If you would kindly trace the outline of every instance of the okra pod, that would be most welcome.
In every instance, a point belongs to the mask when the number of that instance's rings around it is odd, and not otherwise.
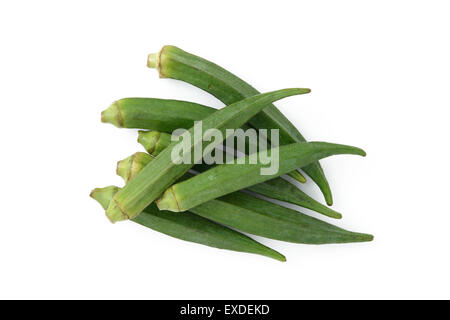
[[[162,210],[177,211],[182,211],[187,210],[205,202],[227,194],[277,177],[286,173],[297,167],[301,167],[323,158],[333,155],[340,154],[353,154],[365,156],[365,152],[361,149],[349,146],[320,142],[301,142],[270,149],[258,153],[258,159],[264,158],[268,159],[271,152],[279,153],[279,158],[274,160],[278,166],[278,170],[276,174],[261,175],[260,169],[268,166],[259,161],[255,164],[250,163],[247,156],[245,160],[245,164],[240,164],[235,161],[217,166],[185,181],[173,185],[167,190],[157,202],[158,207]]]
[[[218,110],[213,108],[199,104],[185,101],[150,98],[124,98],[113,103],[112,105],[102,112],[101,117],[102,122],[109,123],[121,128],[131,128],[146,129],[170,133],[179,128],[189,129],[194,125],[194,121],[202,120],[213,113]],[[287,174],[302,183],[306,182],[305,177],[299,172],[295,170]],[[240,127],[245,131],[250,128],[247,124]]]
[[[155,130],[170,133],[179,128],[189,129],[194,125],[194,121],[202,120],[216,111],[216,109],[199,104],[186,101],[150,98],[125,98],[114,102],[112,105],[102,112],[101,117],[102,122],[106,123],[110,123],[120,128],[131,128]]]
[[[148,67],[157,69],[161,78],[171,78],[187,82],[210,93],[227,105],[233,103],[242,99],[259,93],[257,90],[241,79],[223,68],[207,60],[184,51],[174,46],[164,46],[159,53],[149,54],[147,64]],[[271,104],[256,116],[249,120],[249,124],[258,129],[280,129],[280,145],[291,144],[297,142],[305,142],[306,140],[296,128],[275,106]],[[332,205],[332,194],[329,185],[322,168],[318,161],[302,167],[302,168],[311,178],[318,185],[324,196],[328,205]]]
[[[182,135],[184,141],[174,142],[167,147],[158,157],[147,166],[128,184],[114,196],[106,212],[112,222],[134,218],[156,199],[166,189],[191,168],[195,162],[202,159],[195,159],[189,163],[182,162],[177,165],[172,157],[172,150],[178,150],[182,146],[178,161],[183,159],[194,151],[200,148],[202,157],[204,147],[208,145],[213,147],[218,145],[230,134],[228,129],[235,129],[241,126],[270,103],[286,97],[301,94],[308,93],[310,89],[305,89],[293,88],[280,90],[254,96],[229,105],[205,118],[202,122],[202,128],[205,132],[210,129],[214,129],[219,130],[222,134],[222,140],[218,138],[209,144],[195,138],[194,126]]]
[[[242,192],[234,192],[228,195],[212,200],[190,209],[191,212],[203,217],[244,232],[273,239],[295,243],[314,244],[341,243],[371,241],[373,236],[365,234],[350,232],[304,214],[264,200]],[[150,155],[140,152],[118,162],[117,172],[127,183],[153,159]],[[188,179],[193,174],[187,173],[183,178]]]
[[[247,189],[253,192],[275,199],[304,207],[333,218],[341,219],[342,215],[328,207],[318,202],[296,187],[287,181],[281,178],[276,178],[251,186],[250,185]],[[155,157],[166,148],[171,142],[171,135],[169,134],[157,131],[139,131],[139,136],[138,141],[147,151],[151,155]],[[201,173],[211,168],[212,167],[205,164],[199,164],[193,167],[194,170]]]
[[[287,261],[283,255],[272,249],[263,245],[247,236],[214,222],[189,212],[173,214],[173,212],[159,211],[154,203],[148,207],[138,216],[131,220],[146,227],[175,238],[208,246],[217,248],[249,253],[257,254],[275,259],[279,261]],[[98,201],[105,210],[107,208],[114,194],[118,192],[120,188],[113,186],[94,189],[91,194],[91,197]]]

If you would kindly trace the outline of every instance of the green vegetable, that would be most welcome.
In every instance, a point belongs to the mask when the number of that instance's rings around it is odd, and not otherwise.
[[[228,195],[212,200],[189,210],[203,217],[231,227],[244,232],[273,239],[297,243],[312,244],[341,243],[371,241],[373,236],[365,234],[350,232],[301,213],[252,196],[241,192],[235,192]],[[118,162],[117,173],[128,182],[153,159],[150,155],[140,152]],[[188,178],[192,176],[189,172],[184,178]]]
[[[325,206],[313,199],[293,185],[287,181],[281,178],[274,178],[274,179],[251,186],[246,189],[268,197],[294,204],[316,211],[330,217],[340,219],[342,215],[326,206]],[[169,134],[157,131],[139,131],[139,136],[138,141],[142,144],[149,154],[155,157],[171,143],[171,135]],[[212,167],[205,164],[199,164],[193,167],[193,169],[198,172],[204,172]]]
[[[137,223],[154,230],[179,239],[217,248],[257,254],[272,258],[283,262],[287,259],[281,254],[236,231],[189,212],[180,213],[176,213],[158,210],[155,204],[151,204],[137,217],[131,220]],[[104,209],[106,209],[115,193],[121,189],[114,186],[105,187],[92,190],[91,197],[98,201]]]
[[[173,46],[164,46],[159,53],[149,55],[148,60],[148,67],[157,69],[161,78],[171,78],[185,81],[210,93],[227,105],[241,100],[259,93],[257,90],[244,81],[228,71],[213,63],[197,56],[193,55]],[[280,129],[280,145],[291,144],[297,142],[305,142],[306,140],[290,121],[273,105],[269,105],[264,110],[249,120],[249,124],[258,129]],[[328,182],[325,177],[323,170],[318,162],[314,162],[301,168],[317,183],[323,194],[328,205],[332,205],[332,195]]]
[[[356,233],[347,231],[304,214],[249,195],[241,192],[235,192],[214,200],[209,201],[190,209],[190,211],[219,223],[233,227],[244,232],[273,239],[295,243],[312,244],[346,243],[351,242],[364,242],[373,240],[373,236],[368,234]]]
[[[120,128],[134,128],[155,130],[170,133],[179,128],[190,128],[194,125],[194,121],[201,120],[214,113],[216,109],[195,103],[184,101],[150,98],[125,98],[115,102],[108,108],[102,112],[101,118],[102,122],[110,123]]]
[[[102,122],[109,123],[121,128],[134,128],[147,129],[169,133],[179,128],[189,129],[194,125],[194,121],[202,120],[217,111],[216,109],[195,103],[184,101],[149,98],[124,98],[113,103],[112,105],[102,112]],[[305,177],[299,172],[295,170],[288,174],[301,183],[307,182]],[[245,125],[240,127],[244,130],[250,129],[249,126]]]
[[[167,188],[191,168],[197,159],[188,164],[184,163],[178,164],[174,163],[172,157],[172,151],[180,146],[186,145],[184,141],[174,142],[166,149],[153,161],[147,166],[128,184],[114,196],[106,212],[112,222],[134,218],[160,195]],[[281,90],[258,95],[239,101],[213,113],[202,121],[203,131],[205,132],[210,129],[214,128],[221,131],[224,139],[227,138],[226,129],[235,129],[240,127],[252,117],[264,108],[269,103],[289,96],[308,93],[310,89],[301,89],[296,88]],[[187,141],[188,149],[183,148],[179,158],[182,159],[191,153],[191,151],[200,148],[202,152],[206,145],[215,146],[219,145],[223,140],[217,139],[209,144],[194,138],[194,128],[192,128],[182,136]]]
[[[205,202],[227,194],[274,178],[292,170],[294,167],[300,167],[329,156],[337,154],[353,154],[365,156],[365,152],[358,148],[349,146],[319,142],[302,142],[270,149],[259,153],[265,155],[271,152],[279,152],[279,159],[278,163],[279,167],[278,173],[270,175],[261,175],[260,169],[267,166],[259,162],[256,164],[249,164],[248,155],[246,158],[246,164],[228,163],[216,166],[211,169],[185,181],[173,185],[165,191],[162,197],[157,202],[158,207],[162,210],[177,211],[182,211],[187,210]]]

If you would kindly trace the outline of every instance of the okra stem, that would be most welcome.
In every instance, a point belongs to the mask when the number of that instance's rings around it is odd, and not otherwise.
[[[171,78],[187,82],[210,93],[227,105],[233,103],[242,99],[259,93],[256,89],[238,77],[221,67],[207,60],[184,51],[174,46],[164,46],[159,53],[149,55],[148,60],[148,67],[157,69],[161,78]],[[297,142],[306,142],[305,138],[289,120],[272,104],[249,120],[249,124],[258,129],[280,129],[280,145],[291,144]],[[310,176],[313,181],[318,185],[324,196],[328,205],[333,203],[331,190],[322,168],[318,162],[314,162],[302,168],[304,172]]]

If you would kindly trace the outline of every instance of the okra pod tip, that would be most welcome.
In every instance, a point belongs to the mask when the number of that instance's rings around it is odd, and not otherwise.
[[[288,175],[296,180],[301,183],[306,183],[307,180],[306,179],[299,171],[295,170],[289,173],[288,174]]]

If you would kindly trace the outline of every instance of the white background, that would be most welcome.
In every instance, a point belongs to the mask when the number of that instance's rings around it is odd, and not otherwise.
[[[0,298],[210,298],[268,298],[273,299],[328,298],[449,298],[449,241],[450,213],[448,208],[450,75],[449,1],[227,1],[111,1],[2,1],[0,5],[1,188],[0,255]],[[344,214],[343,220],[334,222],[343,228],[375,234],[374,243],[316,246],[288,244],[264,239],[259,240],[286,254],[288,262],[282,263],[258,256],[220,250],[180,241],[130,223],[109,224],[99,205],[88,197],[91,188],[122,183],[115,173],[115,162],[142,148],[136,143],[136,130],[118,129],[100,122],[100,112],[116,99],[127,97],[153,97],[182,99],[222,107],[216,99],[185,83],[158,78],[156,71],[146,68],[146,54],[159,50],[164,44],[172,44],[218,63],[263,91],[297,86],[312,88],[312,94],[282,100],[277,105],[308,139],[357,145],[367,150],[368,157],[339,156],[321,161],[334,192],[335,208]],[[322,201],[321,193],[309,183],[305,190]]]

